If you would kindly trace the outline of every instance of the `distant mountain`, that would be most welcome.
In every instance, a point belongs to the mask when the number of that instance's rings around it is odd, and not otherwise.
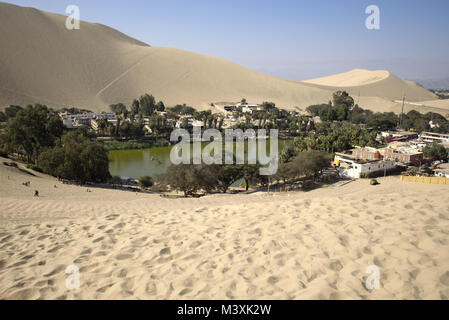
[[[420,84],[424,87],[428,89],[434,89],[432,90],[441,89],[449,90],[449,77],[445,77],[447,78],[433,79],[418,79],[412,80]]]

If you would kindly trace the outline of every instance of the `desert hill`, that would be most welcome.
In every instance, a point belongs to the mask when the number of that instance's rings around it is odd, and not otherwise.
[[[209,108],[211,103],[223,101],[239,101],[243,96],[250,102],[274,101],[280,107],[290,109],[297,107],[304,109],[311,104],[324,103],[330,100],[333,91],[340,89],[346,90],[356,97],[360,94],[360,106],[375,110],[388,109],[396,106],[395,100],[401,99],[405,90],[408,101],[419,102],[437,99],[431,92],[414,83],[402,80],[386,71],[353,70],[347,73],[324,78],[300,82],[291,81],[259,73],[222,59],[171,48],[154,47],[129,37],[120,32],[100,24],[81,22],[81,30],[66,30],[65,25],[65,16],[4,3],[0,3],[0,106],[4,107],[10,104],[44,103],[52,107],[74,106],[97,111],[106,110],[109,104],[118,102],[129,103],[144,93],[150,93],[168,105],[186,103],[200,109]]]

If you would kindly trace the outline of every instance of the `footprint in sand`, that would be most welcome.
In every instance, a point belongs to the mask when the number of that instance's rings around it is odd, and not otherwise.
[[[123,253],[116,256],[117,261],[118,260],[122,260],[129,259],[133,257],[133,255],[128,253]]]
[[[197,241],[193,242],[190,246],[190,249],[195,249],[201,245],[202,243],[202,241]]]
[[[107,285],[100,288],[96,290],[99,293],[104,293],[115,284],[113,283],[111,283]]]
[[[332,262],[331,262],[329,267],[330,267],[331,270],[338,272],[342,270],[343,269],[343,265],[341,264],[340,260],[336,260]]]
[[[120,215],[118,214],[111,214],[113,215],[106,216],[105,219],[110,221],[113,220],[117,219]]]
[[[85,255],[84,255],[82,256],[81,256],[74,260],[74,263],[79,264],[86,262],[89,260],[89,256]]]
[[[279,283],[279,278],[275,276],[270,276],[267,280],[268,283],[272,285],[275,285],[278,281]]]
[[[123,268],[123,270],[122,268],[117,276],[119,278],[126,278],[126,277],[128,273],[127,269]]]
[[[44,277],[50,277],[65,270],[65,266],[63,265],[59,265],[49,273],[44,275]]]
[[[167,247],[162,249],[161,249],[159,253],[161,255],[169,255],[171,251],[169,247]]]
[[[440,277],[440,281],[443,285],[448,286],[449,286],[449,271],[447,272]]]
[[[145,290],[148,295],[156,296],[157,294],[157,287],[155,283],[153,282],[149,282],[146,286],[146,290]]]
[[[104,239],[103,235],[102,237],[97,238],[92,241],[94,243],[100,242],[100,241],[104,240]]]

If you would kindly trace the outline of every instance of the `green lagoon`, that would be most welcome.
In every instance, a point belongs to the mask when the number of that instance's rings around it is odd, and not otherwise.
[[[122,150],[115,150],[109,151],[108,155],[110,160],[109,169],[112,176],[119,176],[123,178],[133,178],[133,179],[148,175],[154,177],[160,174],[164,174],[171,163],[170,160],[170,152],[173,146],[167,146],[163,147],[156,147],[144,149]],[[292,141],[286,140],[279,140],[278,146],[279,152]],[[269,150],[269,141],[267,141],[267,150]],[[245,142],[245,151],[247,148],[247,142]],[[207,145],[207,142],[202,144],[203,147]]]

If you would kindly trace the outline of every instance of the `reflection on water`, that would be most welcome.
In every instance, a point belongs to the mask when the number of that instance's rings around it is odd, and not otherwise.
[[[170,164],[170,153],[172,146],[167,147],[157,147],[145,149],[131,150],[117,150],[109,151],[108,156],[110,161],[109,165],[109,169],[112,176],[119,176],[123,178],[138,178],[144,176],[154,176],[165,173]],[[290,142],[288,141],[279,140],[279,151]],[[269,141],[267,141],[267,149],[269,153]],[[201,148],[203,148],[209,143],[203,143]],[[245,142],[245,150],[247,150],[247,142]]]

